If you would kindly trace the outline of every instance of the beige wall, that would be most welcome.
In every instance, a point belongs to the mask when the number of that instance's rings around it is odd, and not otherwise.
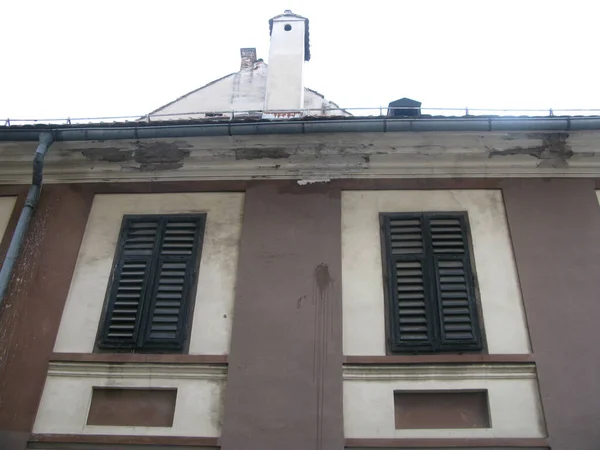
[[[222,410],[222,398],[226,376],[226,368],[217,366],[189,364],[171,364],[167,365],[149,364],[133,364],[119,365],[83,363],[51,363],[48,376],[33,429],[35,433],[96,434],[183,436],[220,437]],[[105,387],[149,388],[177,388],[177,394],[174,418],[172,427],[91,426],[86,424],[94,386]]]
[[[5,233],[8,222],[13,211],[16,200],[16,197],[0,197],[0,241],[1,241]]]
[[[534,365],[419,365],[417,366],[404,366],[401,371],[396,367],[373,366],[369,367],[344,367],[344,426],[346,438],[441,438],[454,437],[458,438],[471,437],[545,437],[544,422],[540,404]],[[491,428],[467,429],[441,429],[395,430],[394,402],[394,390],[428,391],[433,390],[487,390]]]
[[[385,316],[379,217],[379,212],[452,211],[467,211],[469,217],[484,326],[489,354],[521,354],[530,352],[530,347],[520,291],[507,225],[502,196],[500,190],[454,190],[432,191],[345,191],[342,197],[342,268],[344,355],[382,355],[386,354],[385,341]]]
[[[189,354],[227,354],[229,350],[239,242],[242,222],[243,193],[179,193],[175,194],[139,194],[97,195],[94,200],[86,228],[55,345],[54,352],[93,352],[123,214],[133,214],[207,213],[207,218],[189,346]]]

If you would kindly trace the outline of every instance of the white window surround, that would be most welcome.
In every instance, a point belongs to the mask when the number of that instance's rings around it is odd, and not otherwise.
[[[215,437],[220,436],[224,387],[227,375],[225,367],[202,364],[131,364],[121,365],[90,363],[51,363],[33,430],[34,433],[82,434],[186,436]],[[177,396],[172,427],[120,426],[110,426],[86,425],[94,387],[153,388],[177,388]]]
[[[344,367],[344,426],[346,438],[535,438],[547,436],[541,407],[534,364],[520,365],[506,364],[502,365],[425,365],[396,367],[376,366],[367,367],[349,366]],[[395,429],[394,390],[412,391],[486,390],[488,394],[490,421],[490,428],[463,429]]]
[[[0,241],[2,240],[6,231],[7,226],[15,206],[16,201],[16,197],[0,197]]]
[[[229,351],[239,243],[241,233],[244,193],[171,193],[166,194],[116,194],[98,195],[94,198],[72,280],[54,349],[55,352],[89,353],[93,352],[123,216],[127,214],[154,214],[207,213],[196,296],[189,340],[189,354],[227,354]]]
[[[523,306],[501,190],[403,190],[399,191],[343,191],[342,196],[342,290],[343,312],[343,346],[345,355],[386,355],[384,290],[382,267],[379,214],[383,212],[425,212],[464,211],[468,213],[474,256],[474,265],[477,277],[483,318],[483,329],[489,354],[530,354],[530,346]]]

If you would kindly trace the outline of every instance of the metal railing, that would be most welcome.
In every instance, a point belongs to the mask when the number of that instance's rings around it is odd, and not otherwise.
[[[172,113],[154,113],[142,115],[131,115],[88,117],[45,118],[39,119],[17,118],[4,118],[4,126],[34,124],[75,124],[92,123],[141,121],[145,122],[169,120],[181,120],[206,118],[217,120],[231,120],[246,117],[261,117],[263,113],[286,115],[290,113],[294,116],[300,117],[313,116],[337,116],[376,117],[387,116],[388,111],[399,110],[420,110],[422,115],[433,115],[454,117],[499,115],[506,116],[521,116],[525,115],[550,117],[555,116],[593,116],[600,115],[600,108],[574,108],[558,109],[550,108],[546,109],[534,108],[529,109],[517,108],[476,108],[464,107],[460,108],[440,107],[396,107],[381,106],[377,107],[357,107],[343,108],[337,107],[294,110],[272,110],[268,111],[256,110],[245,110],[195,111]]]

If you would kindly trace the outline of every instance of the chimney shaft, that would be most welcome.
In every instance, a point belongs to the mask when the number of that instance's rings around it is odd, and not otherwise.
[[[265,102],[265,111],[283,110],[287,111],[303,109],[304,104],[304,80],[303,75],[304,61],[308,59],[308,51],[307,47],[308,37],[308,20],[287,10],[284,14],[277,16],[270,20],[271,36]]]
[[[241,63],[240,70],[252,70],[257,59],[256,55],[256,48],[240,48],[241,59]]]

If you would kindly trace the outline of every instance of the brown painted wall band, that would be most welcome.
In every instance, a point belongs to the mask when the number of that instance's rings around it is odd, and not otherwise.
[[[212,364],[227,365],[227,355],[199,355],[177,354],[143,354],[121,353],[53,353],[50,357],[50,362],[83,362],[106,363],[139,363],[162,364]]]
[[[551,444],[553,450],[589,450],[597,448],[600,442],[600,390],[597,385],[600,372],[600,348],[598,334],[598,319],[600,315],[600,209],[595,192],[595,183],[588,180],[515,180],[506,180],[502,187],[533,350],[537,366],[540,391]]]
[[[534,358],[532,354],[495,354],[491,355],[487,354],[432,354],[430,355],[396,355],[374,356],[344,356],[343,360],[344,364],[353,365],[383,365],[406,364],[470,364],[481,363],[490,364],[497,363],[501,364],[514,363],[534,363]]]
[[[0,430],[23,432],[31,431],[45,380],[48,362],[54,342],[93,197],[92,192],[73,186],[45,186],[31,222],[28,234],[23,244],[14,275],[0,313],[0,398]],[[20,211],[16,209],[14,214],[18,215]]]
[[[42,443],[62,443],[66,444],[71,443],[126,445],[156,445],[191,446],[195,447],[199,446],[214,447],[218,447],[220,439],[211,437],[173,436],[154,436],[132,435],[100,435],[78,434],[32,434],[29,442]]]
[[[299,186],[295,182],[279,183],[266,182],[249,185],[245,199],[244,222],[240,250],[233,326],[221,443],[223,450],[342,450],[344,445],[342,414],[341,262],[341,193],[327,185]]]
[[[457,449],[472,448],[521,448],[548,449],[548,440],[541,438],[435,438],[424,439],[416,438],[408,438],[404,439],[345,439],[346,448],[387,448],[394,449],[407,448],[411,449],[420,448],[453,448]]]

